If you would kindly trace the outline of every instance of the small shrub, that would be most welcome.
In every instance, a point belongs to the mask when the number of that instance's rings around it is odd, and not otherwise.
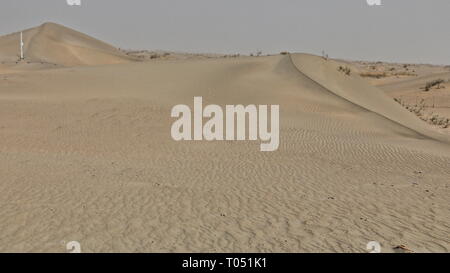
[[[374,78],[378,79],[383,78],[389,76],[384,72],[367,72],[365,73],[360,73],[360,76],[363,77]]]
[[[351,72],[351,69],[345,66],[346,67],[340,66],[338,67],[338,71],[343,73],[347,75],[348,76],[350,76]]]

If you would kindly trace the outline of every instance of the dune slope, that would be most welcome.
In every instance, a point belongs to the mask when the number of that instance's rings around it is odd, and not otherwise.
[[[324,63],[318,56],[295,55],[249,58],[195,60],[125,64],[97,67],[78,67],[8,75],[0,83],[0,226],[1,240],[0,251],[33,251],[66,252],[64,242],[78,240],[84,252],[181,252],[185,251],[250,252],[365,252],[368,241],[380,241],[383,252],[392,252],[395,246],[404,245],[416,252],[450,251],[449,241],[450,147],[443,137],[417,123],[414,116],[381,95],[372,94],[372,90],[358,79],[340,74],[333,63]],[[193,105],[193,96],[202,96],[205,104],[280,104],[280,148],[274,153],[259,152],[259,141],[219,142],[175,142],[170,135],[170,109],[177,104]]]
[[[292,61],[298,70],[305,75],[334,94],[370,111],[378,114],[388,119],[412,130],[424,136],[448,143],[450,144],[450,136],[447,134],[440,133],[430,129],[428,125],[406,110],[398,105],[393,99],[386,95],[377,88],[370,85],[358,75],[354,74],[347,75],[344,73],[338,73],[338,68],[344,64],[305,54],[296,54],[291,56]],[[349,66],[349,64],[344,65]]]

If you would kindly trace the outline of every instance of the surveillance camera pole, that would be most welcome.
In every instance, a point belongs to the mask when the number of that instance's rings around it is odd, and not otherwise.
[[[24,56],[23,47],[24,46],[23,39],[23,32],[21,32],[20,35],[20,60],[24,60]]]

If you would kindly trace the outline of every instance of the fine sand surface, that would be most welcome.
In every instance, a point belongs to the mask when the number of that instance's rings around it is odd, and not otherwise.
[[[36,59],[48,58],[59,67],[26,70],[27,63],[14,64],[0,72],[0,252],[66,252],[65,242],[79,241],[83,252],[364,252],[369,241],[380,241],[383,252],[393,252],[396,246],[403,245],[415,252],[450,252],[450,135],[426,123],[355,73],[348,75],[338,71],[339,62],[305,54],[252,57],[170,60],[154,60],[150,62],[132,62],[119,51],[100,46],[97,41],[53,24],[47,24],[40,28],[50,28],[54,36],[69,37],[59,42],[37,36]],[[260,141],[176,142],[170,137],[171,108],[178,104],[193,105],[193,96],[203,96],[203,104],[280,104],[280,148],[274,152],[259,152]],[[0,56],[11,56],[6,37],[0,37]],[[60,49],[44,50],[53,46],[76,53],[59,55]]]

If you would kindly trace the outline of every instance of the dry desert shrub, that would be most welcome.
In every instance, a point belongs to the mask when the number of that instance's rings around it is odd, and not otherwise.
[[[346,67],[340,66],[338,67],[338,71],[343,73],[347,75],[348,76],[352,75],[351,74],[351,69],[345,66]]]
[[[362,72],[364,73],[360,73],[360,75],[361,77],[374,78],[380,79],[381,78],[387,77],[387,74],[384,72]]]
[[[437,80],[430,81],[426,83],[425,87],[421,88],[425,91],[430,91],[434,86],[437,89],[439,89],[443,87],[441,86],[445,81],[442,79],[435,79]]]

